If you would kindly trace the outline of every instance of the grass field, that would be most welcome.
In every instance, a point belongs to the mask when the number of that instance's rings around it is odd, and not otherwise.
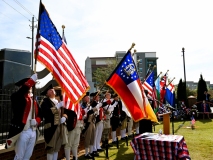
[[[182,121],[174,122],[174,130],[176,135],[183,135],[185,140],[188,147],[189,153],[190,155],[192,160],[213,160],[213,121],[211,120],[197,120],[195,124],[195,128],[193,131],[190,127],[190,121]],[[120,141],[119,144],[120,148],[118,149],[114,146],[109,148],[109,153],[108,155],[110,160],[132,160],[134,159],[134,155],[131,145],[130,147],[130,143],[127,147],[125,141]],[[99,157],[95,157],[95,160],[105,160],[105,152],[100,152],[100,156]],[[160,124],[155,127],[155,131],[153,131],[157,133],[161,128],[163,131],[163,126],[164,125]],[[85,159],[83,155],[79,157],[79,160],[81,160]],[[171,126],[171,132],[170,132],[172,135],[172,123]],[[129,142],[129,144],[131,140],[130,138]]]

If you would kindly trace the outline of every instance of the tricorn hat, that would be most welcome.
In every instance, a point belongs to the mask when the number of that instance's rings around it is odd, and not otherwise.
[[[113,93],[112,98],[114,98],[118,97],[118,94],[114,94]]]
[[[86,92],[86,93],[83,98],[90,95],[90,92]]]
[[[19,81],[14,84],[19,87],[23,85],[24,85],[24,83],[28,81],[30,78],[24,78]]]
[[[98,92],[95,92],[90,94],[91,97],[95,97],[96,96]]]
[[[45,90],[41,92],[41,95],[46,95],[48,90],[53,89],[53,85],[51,83]]]

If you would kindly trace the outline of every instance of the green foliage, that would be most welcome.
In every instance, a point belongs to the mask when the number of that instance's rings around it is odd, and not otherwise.
[[[207,87],[206,82],[203,78],[202,74],[201,73],[200,78],[198,82],[197,95],[197,101],[202,101],[203,99],[204,91],[208,91]]]
[[[187,86],[186,88],[186,95],[187,97],[191,96],[195,96],[195,98],[197,94],[197,90],[190,90]]]
[[[109,77],[116,67],[117,65],[117,61],[115,60],[108,60],[106,61],[107,65],[106,67],[100,67],[96,69],[93,73],[94,77],[93,75],[93,79],[95,82],[96,87],[100,89],[103,85],[105,82]],[[108,88],[110,87],[106,86],[102,89],[110,89]]]

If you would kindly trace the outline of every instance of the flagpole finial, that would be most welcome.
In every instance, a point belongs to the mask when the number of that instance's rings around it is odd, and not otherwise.
[[[63,30],[65,27],[65,25],[62,25]]]
[[[159,73],[162,74],[162,72]]]
[[[137,51],[136,49],[135,49],[132,55],[133,57],[134,55]]]
[[[130,48],[129,50],[130,52],[133,47],[134,49],[135,44],[136,43],[132,43],[131,47]]]

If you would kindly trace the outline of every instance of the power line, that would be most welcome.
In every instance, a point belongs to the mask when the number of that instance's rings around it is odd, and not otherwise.
[[[13,0],[21,7],[32,16],[33,16],[37,19],[32,12],[31,12],[19,2],[17,0]]]
[[[18,11],[13,7],[9,4],[3,0],[2,1],[4,2],[16,11],[28,20],[30,21],[28,18]]]
[[[11,18],[4,14],[5,13],[0,12],[0,14],[1,14],[9,19],[10,22],[15,23],[19,23],[21,26],[22,24],[18,22],[16,22]]]

